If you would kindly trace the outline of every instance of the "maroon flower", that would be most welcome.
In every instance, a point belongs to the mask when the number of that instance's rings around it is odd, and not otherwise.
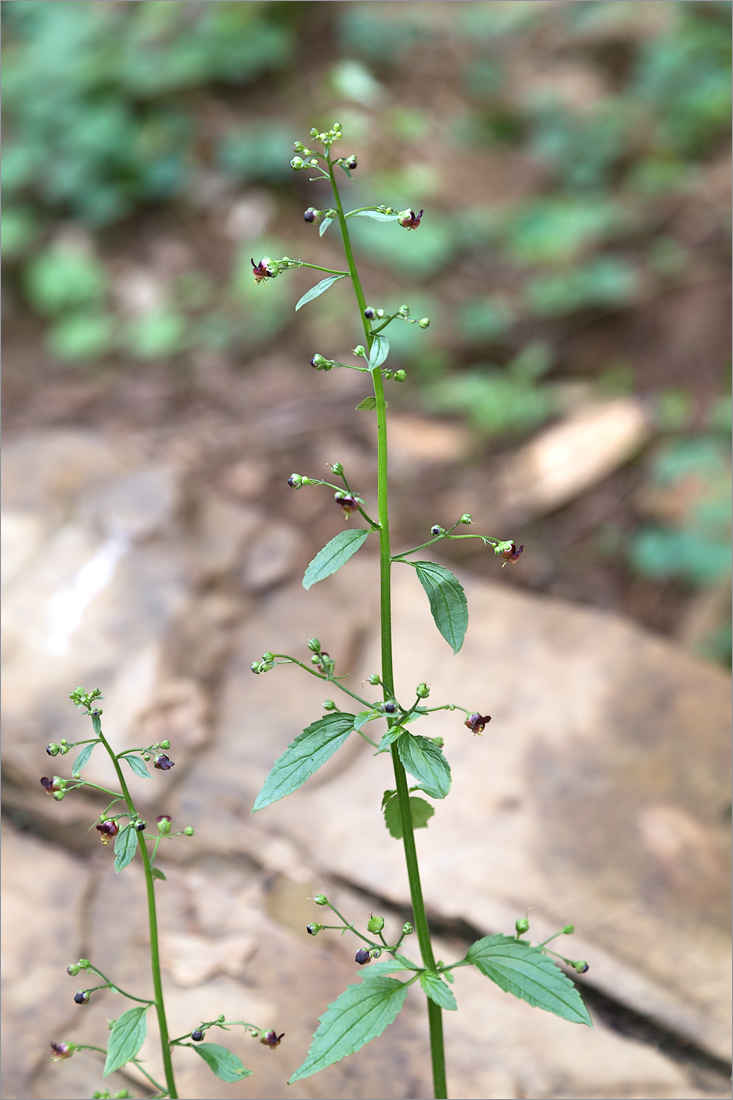
[[[360,948],[355,955],[355,960],[359,965],[363,965],[371,961],[371,955],[369,951],[364,948]]]
[[[96,825],[96,828],[101,834],[100,838],[102,843],[106,845],[108,842],[110,837],[115,837],[119,832],[119,826],[115,821],[110,819],[103,822],[103,823]]]
[[[154,763],[154,767],[160,770],[168,770],[175,765],[166,754],[160,754],[155,757]]]
[[[50,1045],[51,1049],[51,1056],[53,1061],[59,1061],[71,1057],[74,1048],[69,1046],[69,1044],[63,1041],[59,1043],[51,1041]]]
[[[418,229],[420,226],[421,219],[424,211],[422,210],[417,214],[412,210],[407,210],[402,212],[398,218],[398,223],[403,227],[409,230]]]
[[[61,789],[55,781],[53,781],[47,777],[42,777],[40,781],[44,788],[47,794],[52,795],[57,791]]]
[[[268,267],[265,257],[259,263],[255,263],[254,259],[251,259],[252,268],[255,281],[258,284],[264,279],[272,277],[272,272]]]
[[[262,1044],[267,1045],[270,1049],[274,1049],[279,1046],[282,1039],[284,1037],[284,1033],[277,1035],[275,1031],[271,1030],[261,1036],[260,1041]]]
[[[491,716],[482,716],[478,713],[474,713],[467,718],[464,724],[475,734],[481,734],[487,723],[491,721]]]
[[[513,541],[509,547],[500,553],[504,560],[502,567],[502,569],[506,563],[516,564],[524,548],[524,545],[517,547]]]
[[[346,518],[351,514],[357,511],[359,506],[358,500],[352,494],[338,492],[335,496],[337,502],[341,507]]]

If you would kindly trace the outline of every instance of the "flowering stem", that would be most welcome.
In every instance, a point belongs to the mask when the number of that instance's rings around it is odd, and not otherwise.
[[[389,522],[386,405],[382,372],[377,369],[371,371],[376,403],[378,460],[378,507],[380,554],[380,612],[382,669],[381,678],[386,700],[394,696],[394,685],[391,610],[391,551]],[[424,967],[430,972],[436,969],[422,891],[409,799],[408,779],[394,743],[391,750],[403,837],[403,844],[415,926]],[[328,156],[328,171],[334,197],[347,262],[369,350],[375,338],[365,315],[366,303],[353,255],[347,224],[334,174],[333,164]],[[428,998],[428,1015],[435,1100],[444,1100],[447,1096],[444,1047],[441,1008]],[[395,720],[388,720],[391,727]]]
[[[164,1069],[167,1095],[173,1100],[177,1100],[178,1096],[173,1070],[161,975],[158,928],[154,881],[151,862],[144,836],[138,834],[138,845],[143,864],[146,885],[152,977]],[[100,716],[92,714],[94,731],[104,746],[114,766],[121,789],[131,815],[137,818],[137,812],[128,788],[118,759],[102,732]]]

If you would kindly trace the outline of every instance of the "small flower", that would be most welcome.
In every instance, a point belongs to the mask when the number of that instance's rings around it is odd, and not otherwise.
[[[422,209],[417,215],[413,210],[409,209],[404,211],[399,215],[398,220],[399,225],[409,230],[418,229],[424,212]]]
[[[347,493],[337,492],[335,495],[335,499],[342,509],[346,519],[350,513],[351,514],[357,511],[359,506],[358,500],[352,495]]]
[[[306,931],[310,936],[315,936],[322,930],[323,926],[317,923],[309,923],[306,927]]]
[[[51,1051],[51,1057],[54,1062],[63,1060],[71,1057],[75,1048],[74,1045],[63,1041],[58,1043],[53,1041],[50,1043]]]
[[[475,734],[481,734],[487,723],[491,721],[491,716],[482,716],[478,713],[474,713],[467,718],[464,724]]]
[[[261,1036],[260,1041],[262,1044],[267,1045],[270,1049],[274,1049],[280,1045],[285,1033],[278,1035],[273,1030],[269,1030]]]
[[[314,222],[318,212],[314,208],[310,207],[304,212],[304,218],[305,222],[310,223]]]
[[[62,788],[56,783],[56,777],[52,780],[47,777],[42,777],[40,781],[44,788],[47,794],[52,795]]]
[[[502,569],[507,563],[516,564],[524,548],[524,545],[517,547],[513,541],[498,542],[494,547],[494,553],[503,558]]]
[[[195,1042],[201,1042],[204,1038],[204,1032],[199,1029],[195,1029],[191,1034],[191,1039]]]
[[[168,835],[171,830],[171,819],[169,815],[164,814],[157,816],[156,821],[159,834],[164,835]]]
[[[110,819],[96,826],[97,831],[101,834],[100,839],[105,846],[108,842],[110,837],[115,837],[119,832],[119,826],[115,821]]]
[[[160,770],[168,770],[175,765],[165,754],[160,754],[155,757],[154,763],[154,767]]]
[[[52,757],[58,755],[60,751],[60,746],[54,743],[50,743],[46,748],[47,754]]]
[[[360,965],[364,965],[371,961],[371,955],[368,949],[362,948],[356,951],[355,957],[355,961]]]
[[[87,1004],[90,999],[90,995],[88,991],[84,990],[78,990],[74,996],[74,1002],[80,1005]]]
[[[259,263],[255,263],[254,259],[251,259],[252,268],[255,281],[258,284],[264,279],[273,277],[273,271],[268,265],[268,258],[264,257]]]

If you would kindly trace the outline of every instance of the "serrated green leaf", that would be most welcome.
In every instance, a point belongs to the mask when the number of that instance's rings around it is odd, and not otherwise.
[[[356,715],[353,726],[354,730],[358,731],[368,722],[382,716],[381,711],[372,709],[363,711]]]
[[[255,801],[252,812],[262,809],[294,792],[336,752],[353,731],[354,714],[335,712],[326,715],[305,729],[288,747],[276,761]]]
[[[356,411],[372,411],[376,409],[376,398],[373,394],[365,398],[356,407]]]
[[[456,1000],[452,992],[437,974],[425,970],[419,977],[420,984],[427,996],[435,1003],[443,1009],[450,1010],[457,1010],[457,1005]]]
[[[296,312],[304,305],[318,297],[331,287],[337,281],[346,276],[339,274],[325,278],[315,285],[300,298],[295,307]]]
[[[349,529],[341,532],[332,539],[319,551],[306,568],[302,584],[307,591],[311,586],[338,571],[360,548],[370,532],[364,529]]]
[[[397,740],[397,747],[401,762],[407,771],[418,780],[421,788],[432,797],[441,799],[446,797],[449,792],[451,784],[451,769],[441,750],[429,739],[421,736],[405,733]]]
[[[141,777],[151,778],[151,777],[143,760],[136,756],[126,755],[119,758],[125,760],[129,765],[135,774]]]
[[[147,1023],[145,1014],[150,1006],[142,1005],[130,1009],[123,1013],[115,1022],[111,1030],[108,1043],[106,1060],[102,1076],[107,1076],[121,1068],[137,1055],[143,1044],[147,1034]]]
[[[435,811],[433,807],[422,798],[410,796],[409,803],[413,828],[425,828],[430,818],[434,815]],[[402,826],[399,809],[399,803],[397,797],[393,796],[383,807],[385,823],[392,837],[399,840],[403,837]]]
[[[432,562],[406,562],[415,568],[419,579],[428,597],[433,618],[440,633],[451,646],[455,654],[459,651],[463,643],[468,623],[467,602],[463,588],[449,569]]]
[[[207,1064],[217,1078],[225,1082],[233,1083],[251,1075],[252,1071],[246,1068],[237,1056],[221,1045],[212,1043],[190,1044],[188,1048],[195,1051]]]
[[[131,824],[127,824],[120,829],[115,839],[115,843],[114,847],[115,855],[114,870],[118,873],[128,865],[133,859],[137,850],[138,838],[138,834],[135,828]]]
[[[530,1004],[555,1014],[569,1021],[593,1026],[591,1019],[574,983],[562,972],[556,964],[536,947],[503,935],[486,936],[472,945],[465,958],[503,990]]]
[[[334,219],[330,217],[324,217],[321,222],[319,229],[319,236],[323,236]]]
[[[388,337],[378,334],[374,336],[369,355],[368,366],[370,370],[374,370],[381,366],[388,356],[390,348]]]
[[[366,217],[379,222],[387,222],[396,221],[400,214],[389,215],[378,211],[362,210],[356,210],[345,213],[346,218],[355,216],[362,217]]]
[[[404,733],[406,732],[402,726],[396,725],[390,728],[383,734],[377,750],[377,754],[384,752],[388,748]]]
[[[407,984],[376,974],[372,979],[367,976],[361,984],[348,986],[345,992],[334,1002],[330,1004],[321,1018],[305,1061],[291,1077],[287,1083],[292,1084],[316,1073],[360,1049],[371,1040],[381,1034],[396,1017],[403,1005],[407,994]]]
[[[72,768],[72,777],[79,778],[81,770],[88,762],[94,749],[99,742],[95,740],[85,745],[74,761]]]
[[[151,869],[153,878],[159,880],[166,881],[166,877],[164,873],[157,867],[153,866]]]

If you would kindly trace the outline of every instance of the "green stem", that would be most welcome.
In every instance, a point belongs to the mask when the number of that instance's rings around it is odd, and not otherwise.
[[[380,619],[382,666],[382,682],[386,698],[395,697],[394,682],[391,613],[391,554],[388,501],[388,468],[386,406],[382,370],[372,370],[372,377],[376,402],[378,462],[378,507],[380,554]],[[413,911],[413,918],[424,966],[432,972],[436,969],[422,891],[409,799],[409,791],[404,767],[393,743],[391,750],[403,836],[403,844]],[[442,1009],[427,998],[435,1100],[445,1100],[447,1094],[442,1017]],[[348,266],[369,349],[373,341],[373,335],[364,312],[367,307],[353,255],[347,224],[329,156],[328,168]]]
[[[173,1070],[161,975],[158,926],[154,882],[150,857],[144,837],[140,834],[138,838],[138,845],[143,864],[146,885],[152,976],[156,1011],[158,1022],[167,1093],[171,1100],[177,1100],[178,1095]],[[114,766],[120,786],[131,815],[137,817],[137,812],[121,769],[118,759],[102,732],[100,717],[92,716],[93,725]]]

